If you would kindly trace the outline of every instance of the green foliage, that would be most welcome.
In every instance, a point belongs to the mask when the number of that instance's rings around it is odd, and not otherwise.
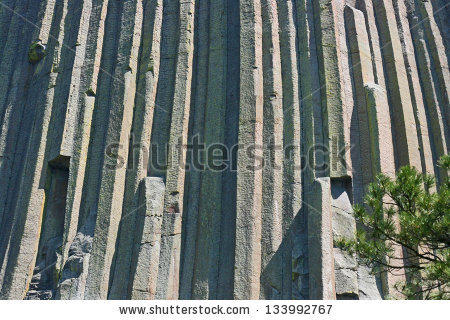
[[[355,205],[354,210],[356,219],[364,226],[357,231],[355,239],[338,239],[337,245],[352,254],[356,253],[362,263],[371,267],[373,273],[389,272],[393,274],[405,274],[407,281],[396,284],[396,289],[409,299],[450,299],[450,180],[447,178],[437,191],[432,191],[435,187],[435,180],[433,176],[420,174],[414,167],[407,166],[400,169],[395,180],[381,174],[377,175],[375,182],[370,185],[365,198],[365,206]],[[441,158],[438,165],[448,173],[450,168],[450,156],[446,155]],[[405,257],[400,256],[398,252],[406,252]]]

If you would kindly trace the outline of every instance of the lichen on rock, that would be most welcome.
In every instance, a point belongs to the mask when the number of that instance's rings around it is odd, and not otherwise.
[[[31,64],[35,64],[42,60],[42,59],[46,54],[46,46],[39,40],[33,42],[30,46],[28,53],[28,59]]]

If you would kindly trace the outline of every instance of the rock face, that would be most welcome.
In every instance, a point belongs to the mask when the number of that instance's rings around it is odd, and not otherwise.
[[[444,0],[2,0],[0,8],[0,299],[381,299],[393,294],[393,285],[402,278],[375,277],[353,257],[333,246],[335,237],[351,237],[356,227],[351,204],[361,203],[368,185],[379,171],[392,176],[400,166],[410,164],[441,179],[445,173],[433,165],[449,149],[450,43],[450,4]]]

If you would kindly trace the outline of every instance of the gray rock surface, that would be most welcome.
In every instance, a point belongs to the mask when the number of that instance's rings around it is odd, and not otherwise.
[[[353,257],[333,246],[333,238],[352,237],[357,227],[351,205],[362,202],[364,193],[379,171],[392,177],[401,165],[412,164],[422,172],[437,175],[439,184],[446,173],[433,165],[450,148],[449,117],[450,75],[448,65],[450,48],[448,8],[445,1],[390,0],[3,0],[0,9],[0,272],[0,299],[380,299],[392,296],[394,284],[402,278],[374,276]],[[205,149],[212,145],[226,153],[218,156]],[[206,147],[195,149],[195,140]],[[217,166],[212,160],[225,160]]]

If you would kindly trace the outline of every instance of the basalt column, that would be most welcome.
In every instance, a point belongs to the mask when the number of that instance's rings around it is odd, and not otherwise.
[[[0,2],[0,284],[0,299],[383,299],[395,295],[394,285],[406,277],[371,275],[368,268],[359,264],[358,258],[342,251],[333,243],[340,237],[352,238],[358,227],[351,206],[361,204],[370,184],[380,172],[393,177],[402,165],[414,165],[420,172],[437,175],[437,189],[447,174],[435,164],[449,149],[449,100],[450,4],[443,0],[4,0]]]

